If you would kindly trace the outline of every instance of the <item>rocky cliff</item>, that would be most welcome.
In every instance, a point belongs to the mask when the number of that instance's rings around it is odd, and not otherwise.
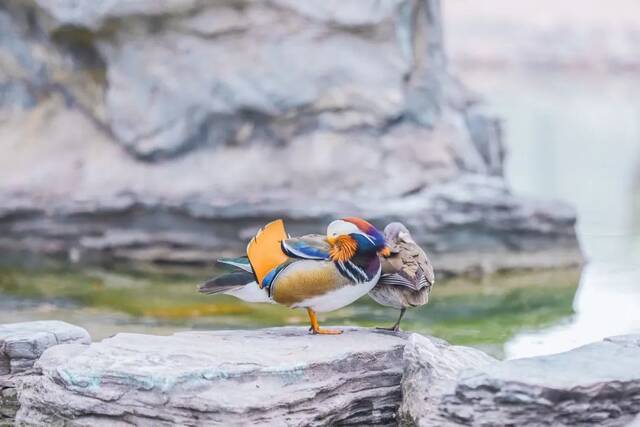
[[[486,114],[447,71],[439,0],[419,0],[298,2],[289,0],[212,2],[201,0],[157,1],[76,1],[6,0],[0,7],[0,248],[5,260],[23,260],[25,253],[88,261],[109,259],[197,263],[208,262],[215,252],[239,250],[259,225],[276,216],[287,219],[292,233],[318,231],[334,216],[356,213],[380,224],[393,219],[403,220],[435,255],[438,266],[448,271],[568,265],[581,260],[574,231],[575,212],[561,203],[527,200],[512,194],[502,175],[504,155],[499,122]]]

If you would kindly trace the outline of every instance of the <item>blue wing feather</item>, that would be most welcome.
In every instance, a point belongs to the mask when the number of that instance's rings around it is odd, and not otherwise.
[[[243,257],[229,258],[221,258],[217,259],[218,263],[232,266],[240,269],[250,273],[253,273],[248,257],[242,256]]]
[[[270,295],[271,297],[272,285],[280,272],[286,267],[291,264],[288,262],[281,264],[272,270],[267,274],[263,280],[263,284],[262,282],[263,287],[267,289],[269,293],[269,297]]]
[[[282,241],[282,249],[285,254],[293,258],[315,260],[326,260],[330,259],[329,252],[329,246],[326,240],[323,236],[304,236],[306,237],[288,239]]]

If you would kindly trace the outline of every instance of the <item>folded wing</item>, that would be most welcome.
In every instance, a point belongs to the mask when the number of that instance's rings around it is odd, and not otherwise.
[[[290,238],[282,241],[282,251],[287,255],[293,258],[316,260],[328,260],[330,247],[325,236],[315,234],[311,234],[300,237]]]
[[[378,282],[381,284],[403,286],[408,287],[417,291],[425,287],[432,287],[435,280],[433,267],[426,254],[415,242],[399,239],[392,248],[392,256],[382,259],[383,274]]]

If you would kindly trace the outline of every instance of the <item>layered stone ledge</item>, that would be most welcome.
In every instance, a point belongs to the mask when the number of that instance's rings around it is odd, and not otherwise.
[[[468,371],[459,380],[454,394],[448,397],[441,409],[448,417],[465,425],[500,425],[573,426],[577,425],[612,426],[627,426],[640,411],[640,335],[628,335],[610,338],[563,353],[553,355],[513,360]]]
[[[640,335],[615,337],[561,354],[500,362],[475,349],[450,345],[436,338],[408,333],[394,333],[349,327],[341,336],[311,336],[305,328],[289,327],[255,330],[185,332],[167,336],[121,334],[91,345],[87,334],[81,329],[55,321],[0,326],[0,360],[11,360],[0,374],[6,397],[0,401],[1,425],[16,413],[16,425],[112,426],[215,425],[452,425],[492,426],[587,425],[626,426],[640,413]]]

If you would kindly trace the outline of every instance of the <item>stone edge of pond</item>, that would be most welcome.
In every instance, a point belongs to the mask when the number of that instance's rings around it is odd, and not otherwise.
[[[92,345],[88,334],[81,328],[61,322],[29,322],[0,326],[0,423],[11,424],[17,411],[17,425],[66,423],[70,425],[108,425],[118,420],[136,425],[142,423],[195,425],[215,421],[268,423],[277,420],[284,424],[328,425],[334,423],[396,423],[418,425],[533,425],[545,421],[557,426],[578,423],[606,425],[628,425],[640,411],[640,334],[614,337],[560,354],[499,362],[477,349],[450,345],[442,340],[413,333],[395,334],[361,328],[348,328],[338,337],[310,336],[305,328],[287,327],[254,330],[183,332],[168,336],[121,334]]]
[[[41,205],[31,200],[0,193],[0,228],[7,228],[0,251],[5,264],[21,265],[25,262],[43,264],[59,262],[86,265],[95,265],[119,263],[134,266],[202,267],[210,265],[216,255],[242,253],[248,237],[266,223],[276,218],[283,218],[291,235],[322,231],[338,212],[349,212],[367,219],[379,227],[393,221],[401,221],[409,227],[416,241],[427,249],[439,277],[447,276],[489,274],[494,272],[575,267],[582,265],[585,260],[575,232],[576,216],[574,209],[564,203],[532,199],[512,194],[504,180],[496,177],[466,175],[409,197],[388,199],[383,204],[370,201],[362,201],[338,205],[320,201],[294,200],[255,204],[247,203],[230,207],[211,206],[204,203],[179,201],[151,201],[131,196],[98,201],[92,204],[68,202]],[[65,230],[65,239],[58,239],[56,233],[37,235],[37,242],[24,243],[24,234],[19,231],[29,224],[31,228],[54,229],[63,228],[70,220],[78,226]],[[168,229],[156,228],[158,221],[167,222]],[[91,229],[91,237],[84,234],[86,229]],[[130,224],[124,229],[120,225],[124,223]]]

